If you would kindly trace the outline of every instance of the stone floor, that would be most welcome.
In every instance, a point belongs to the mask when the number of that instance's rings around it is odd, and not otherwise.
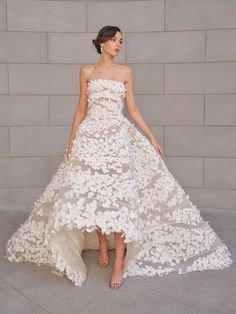
[[[106,269],[99,268],[96,263],[97,251],[84,251],[83,256],[88,268],[88,276],[82,287],[75,287],[67,277],[59,277],[50,272],[47,266],[38,266],[30,262],[12,263],[4,258],[6,241],[27,217],[28,213],[12,208],[2,208],[0,212],[0,241],[1,245],[0,268],[0,314],[38,314],[46,313],[69,314],[133,314],[224,314],[236,314],[236,242],[235,238],[236,230],[236,210],[200,209],[203,218],[209,222],[228,247],[235,262],[230,267],[220,270],[205,270],[180,275],[172,273],[164,277],[127,277],[120,289],[112,290],[108,285],[112,269],[111,265]],[[110,250],[111,260],[114,255],[114,250]]]

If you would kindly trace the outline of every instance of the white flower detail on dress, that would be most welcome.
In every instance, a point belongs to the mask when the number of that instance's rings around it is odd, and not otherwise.
[[[81,286],[87,277],[87,268],[81,256],[84,245],[84,231],[92,232],[99,226],[104,233],[121,232],[127,247],[124,268],[124,276],[162,276],[172,272],[180,274],[196,270],[219,269],[230,266],[233,261],[227,248],[207,222],[202,219],[199,211],[173,176],[148,139],[124,115],[124,101],[126,89],[123,82],[115,80],[95,79],[88,82],[88,109],[86,117],[78,127],[69,160],[65,155],[57,171],[41,195],[34,204],[34,208],[24,224],[19,227],[6,244],[6,256],[9,261],[30,261],[39,264],[47,264],[53,268],[52,272],[60,276],[66,275],[76,286]]]

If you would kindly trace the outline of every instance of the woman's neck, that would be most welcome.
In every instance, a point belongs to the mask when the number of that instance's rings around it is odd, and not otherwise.
[[[116,65],[116,64],[113,59],[114,58],[108,55],[102,55],[99,60],[98,62],[98,66],[102,68],[107,69]]]

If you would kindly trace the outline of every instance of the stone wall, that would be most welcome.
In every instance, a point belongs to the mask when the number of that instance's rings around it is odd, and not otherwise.
[[[79,70],[84,64],[97,63],[99,56],[92,45],[92,40],[102,26],[109,24],[120,26],[124,37],[123,49],[115,61],[119,63],[126,63],[133,69],[135,98],[140,111],[165,151],[165,161],[173,174],[198,207],[219,208],[235,208],[236,192],[236,21],[236,1],[206,0],[114,1],[54,1],[0,0],[0,171],[0,200],[2,208],[8,204],[29,208],[42,192],[62,160],[69,136],[73,116],[78,102],[79,92]]]

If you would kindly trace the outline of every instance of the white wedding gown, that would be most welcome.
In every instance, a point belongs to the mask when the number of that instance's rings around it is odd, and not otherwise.
[[[87,235],[99,226],[104,233],[121,232],[127,249],[124,262],[124,276],[163,276],[173,272],[180,274],[195,271],[222,269],[231,265],[233,261],[226,246],[213,230],[207,221],[203,220],[199,211],[171,173],[150,142],[123,113],[126,88],[122,81],[98,78],[89,81],[87,90],[88,102],[88,109],[86,117],[78,127],[69,160],[65,155],[56,173],[34,205],[33,209],[26,221],[16,231],[6,243],[6,258],[11,262],[30,261],[38,265],[45,264],[52,267],[52,272],[60,276],[66,275],[76,286],[82,286],[87,276],[87,268],[81,256]]]

